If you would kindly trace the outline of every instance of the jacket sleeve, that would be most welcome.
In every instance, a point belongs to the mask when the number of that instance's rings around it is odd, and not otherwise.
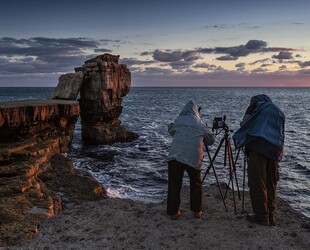
[[[213,144],[215,140],[214,136],[207,128],[206,126],[204,129],[204,144],[207,145],[211,145]]]

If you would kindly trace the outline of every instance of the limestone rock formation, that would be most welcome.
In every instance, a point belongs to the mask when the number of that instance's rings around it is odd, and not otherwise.
[[[25,239],[29,239],[38,232],[39,224],[44,220],[58,213],[65,207],[69,207],[84,200],[93,200],[103,197],[105,192],[102,186],[90,175],[74,169],[71,161],[61,154],[67,151],[72,139],[76,122],[80,114],[82,122],[82,137],[85,142],[91,144],[105,144],[135,140],[138,136],[134,133],[126,130],[118,119],[122,111],[122,97],[129,93],[131,82],[130,73],[126,66],[118,64],[118,56],[105,54],[86,61],[82,67],[76,69],[76,73],[62,75],[59,79],[59,83],[53,94],[53,100],[32,100],[0,103],[0,247],[18,244]],[[76,101],[79,91],[82,99]]]
[[[131,84],[131,74],[126,65],[118,64],[119,56],[108,54],[104,54],[96,57],[85,62],[84,66],[75,68],[76,72],[60,76],[59,83],[54,92],[52,98],[57,99],[76,100],[80,90],[80,98],[79,100],[81,112],[82,128],[82,140],[87,144],[97,145],[98,144],[111,144],[117,142],[121,142],[132,141],[138,138],[138,135],[121,126],[121,122],[118,118],[122,111],[122,98],[129,93]]]
[[[125,129],[121,124],[118,118],[122,111],[122,97],[128,94],[131,84],[131,75],[126,65],[118,64],[119,56],[115,56],[108,54],[103,54],[85,62],[85,64],[81,67],[76,69],[77,72],[83,72],[84,76],[84,81],[81,87],[80,94],[80,100],[82,127],[82,138],[85,143],[90,144],[110,144],[116,142],[132,141],[138,138],[138,135]]]
[[[75,73],[72,73],[64,74],[59,77],[59,82],[53,93],[52,98],[53,99],[74,100],[76,100],[82,84],[84,79],[84,75],[83,72],[79,72]]]
[[[82,200],[89,200],[101,197],[104,193],[102,186],[92,178],[74,170],[71,161],[63,157],[60,153],[67,150],[72,138],[75,124],[80,112],[78,101],[48,100],[33,100],[31,101],[8,102],[0,103],[0,237],[0,247],[16,244],[26,239],[30,239],[38,230],[39,224],[44,220],[60,212],[64,205],[65,198],[75,204]]]
[[[80,113],[79,103],[77,101],[55,100],[25,100],[27,101],[5,102],[0,103],[0,143],[5,142],[16,142],[32,138],[38,140],[38,139],[42,140],[56,136],[61,137],[66,140],[66,144],[69,144],[73,134],[76,122]]]

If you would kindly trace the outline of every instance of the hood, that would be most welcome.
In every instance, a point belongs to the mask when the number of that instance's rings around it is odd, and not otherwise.
[[[270,98],[266,95],[264,94],[260,94],[262,95],[257,95],[252,97],[250,102],[252,103],[265,102],[272,102]]]
[[[185,115],[189,115],[191,114],[199,118],[200,118],[200,115],[198,110],[199,108],[195,103],[194,105],[193,101],[188,101],[186,105],[183,108],[179,115],[181,116]]]

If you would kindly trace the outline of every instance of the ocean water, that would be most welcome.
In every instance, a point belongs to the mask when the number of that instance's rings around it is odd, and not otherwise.
[[[309,155],[310,143],[310,108],[308,102],[310,98],[310,88],[132,88],[129,94],[123,98],[123,111],[120,117],[122,124],[130,130],[137,133],[141,136],[136,141],[128,143],[117,143],[112,145],[92,146],[83,145],[81,138],[81,126],[79,120],[76,126],[73,141],[69,155],[73,159],[75,167],[89,171],[106,189],[111,197],[127,198],[144,202],[160,202],[167,197],[167,167],[166,158],[172,138],[167,131],[167,125],[174,120],[188,100],[192,100],[202,107],[202,117],[211,128],[213,118],[226,115],[226,122],[231,130],[236,131],[251,97],[258,94],[266,94],[282,109],[286,116],[284,157],[280,163],[280,180],[278,184],[277,195],[285,199],[297,210],[310,217],[310,159]],[[53,88],[0,88],[0,101],[10,101],[24,99],[45,99],[51,96]],[[220,181],[228,183],[229,175],[228,166],[224,166],[224,146],[219,152],[214,165]],[[243,183],[243,155],[241,151],[236,170],[239,188],[242,189]],[[207,175],[203,185],[207,186],[217,183],[211,170]],[[216,143],[208,148],[212,156],[225,133],[220,133],[216,138]],[[209,163],[208,155],[205,155],[201,173],[204,175]],[[189,185],[186,174],[183,180],[185,185]],[[232,142],[233,154],[237,155]],[[247,191],[247,183],[245,185]]]

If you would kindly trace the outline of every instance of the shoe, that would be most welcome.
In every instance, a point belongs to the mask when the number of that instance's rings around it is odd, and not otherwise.
[[[197,211],[199,212],[194,212],[194,217],[197,218],[202,218],[202,216],[203,212],[201,211]]]
[[[267,226],[270,224],[266,221],[263,221],[258,219],[255,215],[250,215],[250,214],[246,216],[246,219],[251,222],[254,223],[265,226]]]
[[[170,215],[170,219],[173,220],[175,220],[182,216],[182,212],[179,210],[176,214],[172,215]]]

